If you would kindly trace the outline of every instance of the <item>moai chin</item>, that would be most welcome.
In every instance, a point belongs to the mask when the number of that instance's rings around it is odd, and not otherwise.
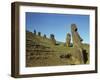
[[[71,46],[71,37],[70,33],[68,33],[66,39],[66,46],[69,47]]]
[[[71,29],[73,42],[73,46],[76,50],[76,53],[78,54],[74,54],[78,57],[77,58],[80,62],[80,64],[84,64],[83,51],[82,42],[83,40],[80,36],[78,32],[78,30],[76,24],[71,24]]]

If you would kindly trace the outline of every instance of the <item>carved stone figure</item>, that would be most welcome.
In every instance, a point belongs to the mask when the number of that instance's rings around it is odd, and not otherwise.
[[[76,50],[76,51],[75,55],[80,64],[84,64],[84,56],[83,53],[84,55],[83,51],[82,42],[83,40],[80,36],[78,32],[78,30],[76,24],[71,24],[71,29],[73,42],[73,46]]]
[[[79,48],[83,49],[82,48],[82,42],[83,40],[80,36],[78,32],[78,30],[76,24],[72,24],[71,27],[72,36],[73,42],[73,46]]]
[[[66,46],[69,47],[71,46],[71,42],[70,44],[71,40],[71,36],[69,32],[67,35],[66,42]]]
[[[53,44],[56,45],[56,41],[54,35],[55,34],[50,34],[50,38]]]

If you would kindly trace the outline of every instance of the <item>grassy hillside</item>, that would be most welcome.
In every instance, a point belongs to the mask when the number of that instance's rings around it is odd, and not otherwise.
[[[78,50],[72,47],[67,47],[66,48],[65,43],[57,41],[56,40],[57,44],[58,45],[55,45],[53,44],[51,39],[42,37],[43,36],[35,35],[31,32],[27,31],[26,32],[26,66],[28,67],[43,66],[48,66],[63,65],[68,65],[79,64],[79,61],[77,59],[76,54],[79,53]],[[83,47],[86,51],[86,56],[88,56],[87,58],[88,58],[86,61],[86,63],[89,63],[89,54],[88,55],[89,51],[89,45],[87,44],[83,44]]]

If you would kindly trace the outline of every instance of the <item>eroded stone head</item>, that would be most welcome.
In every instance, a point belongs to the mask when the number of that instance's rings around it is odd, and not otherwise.
[[[79,49],[82,44],[81,42],[84,40],[80,37],[80,36],[78,32],[78,29],[76,24],[71,24],[71,30],[72,34],[73,44],[75,47],[79,47]]]
[[[77,27],[76,24],[71,24],[71,30],[73,31],[77,31]]]

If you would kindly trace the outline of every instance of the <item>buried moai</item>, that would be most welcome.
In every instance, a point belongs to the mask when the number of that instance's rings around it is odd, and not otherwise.
[[[50,34],[50,38],[53,44],[56,45],[56,41],[54,35],[55,34]]]
[[[78,30],[76,24],[71,24],[71,30],[73,43],[73,47],[76,49],[75,54],[74,54],[78,62],[78,64],[84,64],[84,55],[83,50],[84,50],[82,46],[82,42],[83,40],[80,36],[78,32]]]
[[[70,33],[68,33],[66,39],[66,46],[69,47],[71,46],[71,37]]]

